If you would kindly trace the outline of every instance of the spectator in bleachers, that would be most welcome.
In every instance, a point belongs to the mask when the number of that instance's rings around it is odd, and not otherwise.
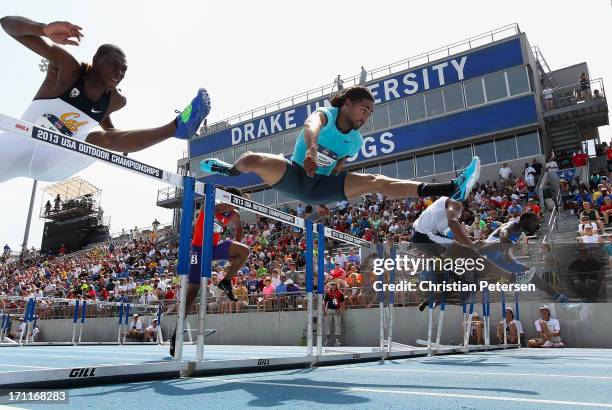
[[[158,322],[158,321],[155,317],[151,322],[151,323],[144,331],[144,341],[149,342],[153,342],[157,341],[157,333],[159,329]]]
[[[600,211],[604,221],[604,223],[607,227],[610,223],[610,215],[612,215],[612,198],[608,195],[604,197],[603,203],[600,208]]]
[[[556,172],[559,168],[559,167],[555,159],[555,157],[554,152],[551,152],[545,165],[546,171],[548,172],[552,172],[556,173]]]
[[[270,278],[266,277],[264,280],[264,286],[262,291],[263,295],[263,300],[260,300],[262,309],[265,311],[271,311],[274,304],[275,289]],[[258,302],[258,308],[261,306]]]
[[[516,322],[514,319],[514,313],[512,307],[506,307],[504,320],[499,322],[496,329],[496,333],[498,344],[504,344],[504,331],[506,334],[506,339],[507,343],[512,344],[517,344],[519,334]]]
[[[349,254],[347,257],[347,261],[356,266],[359,267],[360,263],[360,256],[357,254],[355,249],[354,248],[350,248],[349,250]],[[390,230],[392,229],[390,228],[389,228]]]
[[[474,312],[472,318],[472,322],[471,320],[470,327],[469,344],[484,345],[484,323],[482,319],[477,312]]]
[[[590,82],[587,77],[585,73],[581,73],[579,80],[578,99],[581,100],[589,100],[590,98]]]
[[[527,206],[526,204],[525,210],[533,213],[541,217],[542,215],[542,211],[540,206],[531,198],[530,197],[527,201]]]
[[[588,154],[584,153],[582,149],[576,153],[572,156],[571,161],[573,166],[575,167],[579,167],[586,166],[589,158]]]
[[[592,224],[584,225],[583,235],[579,237],[579,246],[583,249],[589,249],[596,248],[600,247],[603,243],[602,238],[596,233],[594,233],[594,228]]]
[[[512,169],[506,164],[508,163],[503,163],[501,168],[499,170],[500,179],[503,181],[509,181],[512,176]]]
[[[345,270],[341,267],[340,266],[339,262],[335,262],[334,270],[333,268],[329,273],[329,277],[328,275],[327,280],[329,283],[334,282],[338,284],[339,286],[344,287],[346,286],[346,274]]]
[[[526,183],[528,187],[535,187],[536,183],[536,171],[529,163],[525,163],[524,170],[524,178]]]
[[[605,228],[598,211],[591,206],[591,202],[584,201],[582,210],[581,214],[581,218],[587,216],[590,221],[595,223],[600,229],[602,234],[605,234]]]
[[[129,325],[128,331],[125,338],[134,339],[138,341],[142,341],[144,334],[143,326],[138,314],[134,314],[131,321]]]
[[[338,253],[335,257],[335,262],[337,265],[338,263],[340,267],[344,269],[346,267],[346,263],[347,259],[342,250],[343,249],[338,249]]]
[[[549,307],[546,305],[542,305],[539,310],[542,318],[535,321],[535,327],[539,337],[528,340],[528,347],[565,347],[560,336],[560,325],[558,319],[552,319]]]
[[[324,266],[324,272],[328,273],[333,269],[335,268],[335,262],[333,261],[332,260],[327,250],[325,251]]]
[[[324,319],[326,323],[325,346],[329,346],[329,338],[333,332],[335,339],[335,346],[342,346],[341,337],[341,320],[342,312],[345,307],[345,301],[343,293],[338,288],[336,281],[331,281],[328,289],[324,297]]]

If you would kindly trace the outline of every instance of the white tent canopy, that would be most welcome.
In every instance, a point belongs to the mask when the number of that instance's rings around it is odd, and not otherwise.
[[[55,198],[59,194],[62,201],[66,201],[72,199],[82,197],[88,194],[93,195],[102,191],[80,177],[78,176],[52,185],[43,189],[43,192]]]

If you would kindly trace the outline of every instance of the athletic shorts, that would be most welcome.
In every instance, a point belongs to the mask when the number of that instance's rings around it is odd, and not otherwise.
[[[432,233],[427,235],[419,232],[415,231],[412,237],[412,242],[415,248],[422,252],[426,255],[430,257],[436,257],[441,256],[445,252],[447,248],[453,241],[452,239]]]
[[[201,259],[202,247],[198,246],[192,246],[191,253],[191,259],[189,274],[189,284],[199,284],[201,280]],[[229,248],[232,242],[228,240],[219,243],[215,246],[213,246],[213,255],[212,260],[221,260],[229,258]]]
[[[286,170],[281,180],[271,187],[290,197],[304,202],[308,204],[316,205],[330,203],[347,200],[344,189],[344,185],[347,173],[342,173],[338,175],[323,175],[315,174],[314,177],[309,177],[302,166],[296,163],[285,159],[287,166]]]

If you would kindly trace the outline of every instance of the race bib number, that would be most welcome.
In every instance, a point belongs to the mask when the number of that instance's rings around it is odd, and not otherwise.
[[[338,159],[338,155],[334,152],[327,148],[318,145],[317,162],[317,166],[322,168],[326,168],[334,164]]]

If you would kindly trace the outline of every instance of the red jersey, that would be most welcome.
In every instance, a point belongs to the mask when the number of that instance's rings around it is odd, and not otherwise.
[[[219,213],[215,213],[215,223],[213,235],[213,246],[215,246],[219,243],[222,229],[226,227],[230,222],[233,215],[234,211],[229,211],[227,212]],[[196,223],[195,230],[192,241],[192,246],[197,246],[201,247],[203,243],[203,234],[204,212],[200,212]]]
[[[610,205],[605,205],[605,204],[601,206],[600,211],[602,212],[606,212],[612,210],[612,204]]]
[[[586,166],[588,158],[588,155],[584,153],[576,153],[572,158],[572,162],[575,167],[577,167]]]
[[[612,148],[609,147],[606,151],[607,160],[612,161]]]

